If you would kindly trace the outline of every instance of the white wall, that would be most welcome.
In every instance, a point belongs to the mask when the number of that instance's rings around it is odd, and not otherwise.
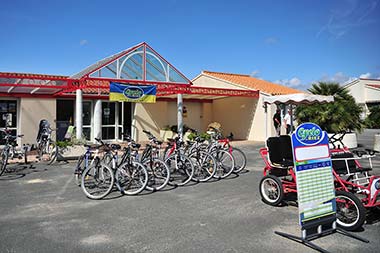
[[[143,130],[149,131],[158,138],[161,130],[167,123],[168,107],[168,102],[160,101],[152,104],[146,103],[135,103],[135,107],[132,124],[132,131],[135,135],[135,141],[147,141],[148,139],[143,132]]]
[[[222,126],[226,133],[229,134],[229,132],[236,133],[236,138],[258,141],[265,141],[265,114],[262,105],[262,101],[261,96],[264,94],[260,94],[260,98],[232,97],[224,99],[218,99],[214,100],[211,108],[212,110],[212,121],[216,121],[222,124]],[[215,78],[201,75],[192,82],[195,86],[215,88],[238,89],[248,90],[246,88],[223,81]],[[273,112],[269,110],[268,115],[268,134],[273,135],[274,131],[271,120]],[[245,109],[239,107],[241,106],[245,108]]]
[[[241,97],[228,97],[230,98],[217,99],[213,100],[213,121],[219,122],[222,126],[223,134],[228,135],[232,132],[235,139],[242,139],[244,140],[249,138],[255,110],[257,102],[257,99],[253,98]]]
[[[20,107],[18,132],[25,135],[22,139],[22,143],[28,143],[32,144],[36,142],[36,138],[38,131],[39,123],[42,118],[48,120],[52,128],[56,127],[55,126],[56,114],[56,99],[26,98],[20,98]]]

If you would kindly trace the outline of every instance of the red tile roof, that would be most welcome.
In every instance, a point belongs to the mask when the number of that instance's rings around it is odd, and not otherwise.
[[[219,72],[206,71],[202,71],[202,74],[220,79],[224,80],[237,85],[243,86],[248,88],[262,91],[262,92],[274,95],[290,94],[299,93],[303,93],[305,92],[278,84],[252,77],[250,75],[240,74],[225,73]]]
[[[370,86],[374,88],[380,89],[380,84],[367,84],[367,86]]]

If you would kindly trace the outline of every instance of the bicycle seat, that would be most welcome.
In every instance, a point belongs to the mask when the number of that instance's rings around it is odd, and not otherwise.
[[[164,142],[159,140],[153,139],[155,140],[153,140],[155,144],[160,145]]]
[[[285,167],[285,168],[294,166],[293,162],[293,158],[291,142],[290,136],[286,135],[281,135],[283,136],[276,137],[272,137],[268,138],[267,143],[269,157],[269,161],[275,166]]]
[[[137,143],[133,143],[131,144],[132,148],[137,149],[139,149],[141,146],[142,145]]]
[[[120,150],[121,149],[121,145],[117,144],[111,144],[110,148],[111,146],[111,149],[116,150]]]

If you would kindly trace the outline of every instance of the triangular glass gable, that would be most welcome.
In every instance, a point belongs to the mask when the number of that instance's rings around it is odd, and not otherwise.
[[[91,73],[90,73],[89,77],[98,78],[105,78],[129,80],[137,80],[153,82],[155,81],[162,82],[166,82],[184,84],[190,84],[190,81],[170,64],[145,43],[142,43],[142,45],[135,48],[124,53],[118,54],[118,58],[115,59]]]

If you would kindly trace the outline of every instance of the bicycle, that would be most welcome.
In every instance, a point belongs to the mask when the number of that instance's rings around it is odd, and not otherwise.
[[[239,173],[246,167],[247,161],[246,155],[244,153],[241,149],[232,146],[230,142],[232,139],[232,133],[228,136],[226,138],[222,138],[222,134],[221,133],[218,129],[211,127],[208,128],[212,129],[215,134],[211,136],[221,144],[222,144],[222,147],[226,150],[233,156],[234,160],[234,168],[233,172],[238,173]]]
[[[163,189],[168,183],[170,179],[170,170],[166,163],[160,158],[160,149],[163,142],[158,140],[151,132],[144,130],[143,131],[147,136],[150,142],[150,143],[146,145],[145,149],[142,154],[140,159],[141,163],[145,166],[148,172],[148,177],[149,179],[147,184],[146,189],[150,191],[155,191]]]
[[[38,157],[40,162],[46,162],[47,164],[51,164],[56,160],[58,152],[58,148],[55,142],[52,140],[51,135],[54,130],[50,128],[50,124],[45,120],[41,120],[39,126],[39,130],[38,132],[36,142],[37,140],[37,149]]]
[[[168,139],[168,145],[164,153],[165,162],[168,166],[170,170],[170,177],[169,184],[175,186],[182,186],[190,182],[194,174],[194,167],[192,162],[190,158],[184,154],[184,150],[183,148],[184,144],[178,136],[174,139]]]
[[[11,133],[9,129],[5,128],[3,131],[5,135],[4,137],[5,143],[4,147],[1,151],[0,172],[0,176],[7,170],[8,160],[11,159],[23,159],[25,164],[29,163],[28,162],[26,152],[29,148],[29,146],[24,144],[22,149],[18,149],[16,148],[18,144],[16,143],[17,138],[21,138],[25,135],[17,135],[15,136],[11,135]]]
[[[140,144],[134,142],[134,140],[129,136],[124,134],[124,139],[128,141],[127,147],[123,148],[123,153],[120,159],[120,161],[118,164],[118,157],[117,152],[114,152],[112,158],[112,169],[114,170],[116,182],[116,186],[123,195],[136,195],[142,192],[147,186],[149,177],[146,167],[138,161],[138,151],[141,146]],[[116,147],[116,151],[121,148]]]
[[[86,196],[92,199],[99,199],[103,198],[111,192],[114,184],[123,195],[136,195],[145,189],[148,179],[148,175],[144,166],[136,160],[137,153],[133,153],[131,152],[139,149],[140,145],[133,142],[130,142],[123,150],[123,154],[119,160],[118,152],[122,147],[118,144],[105,144],[102,140],[95,138],[101,145],[104,148],[105,152],[101,162],[96,163],[83,171],[81,186]],[[99,190],[102,194],[97,194]]]
[[[94,165],[95,167],[98,166],[101,160],[100,155],[99,156],[101,145],[86,145],[85,143],[86,152],[78,158],[78,160],[74,171],[74,175],[75,181],[78,186],[81,186],[82,175],[84,170],[90,166]]]
[[[194,166],[194,174],[191,180],[198,182],[206,182],[210,180],[210,179],[214,177],[217,171],[217,161],[211,153],[207,152],[207,148],[203,144],[205,140],[198,135],[193,141],[187,141],[186,153],[192,161]]]
[[[88,159],[92,155],[86,152],[87,156],[84,157],[85,165],[87,159],[87,168],[84,169],[82,173],[80,187],[81,185],[82,190],[88,198],[97,200],[103,198],[108,195],[111,191],[113,187],[115,181],[114,172],[112,169],[100,162],[100,158],[95,158],[95,162],[88,166]],[[107,152],[110,148],[109,145],[102,142],[98,139],[95,139],[102,144],[98,146],[97,145],[96,149],[103,147]],[[79,170],[77,173],[79,178]]]

